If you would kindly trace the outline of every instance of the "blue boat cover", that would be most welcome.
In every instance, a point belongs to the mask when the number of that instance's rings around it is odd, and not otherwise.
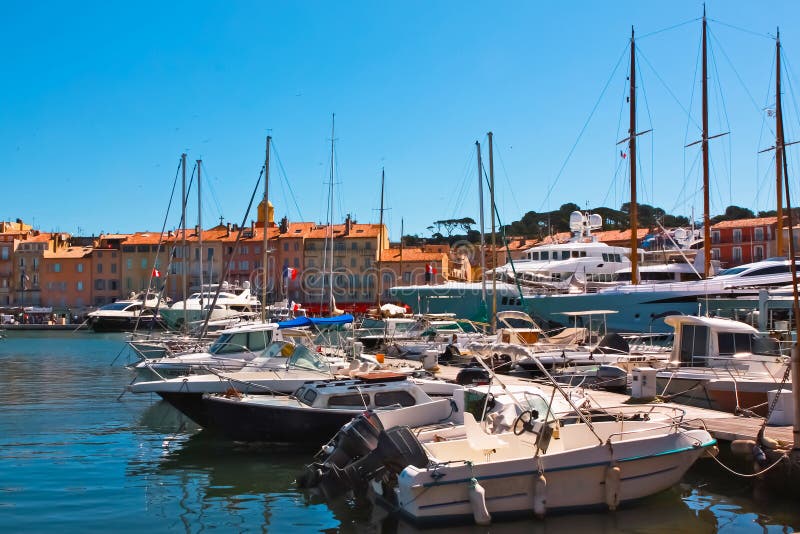
[[[318,326],[323,326],[340,325],[353,322],[354,318],[352,314],[345,314],[335,317],[324,317],[320,318],[298,317],[294,319],[277,323],[279,329],[288,328],[304,327],[313,325]]]

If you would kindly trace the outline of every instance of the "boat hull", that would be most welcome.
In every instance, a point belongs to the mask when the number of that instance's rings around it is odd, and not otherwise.
[[[154,320],[150,317],[136,318],[138,317],[94,317],[90,322],[90,326],[93,331],[106,333],[113,332],[122,332],[138,330],[148,330],[152,328],[163,329],[163,324],[159,319]]]
[[[362,410],[332,410],[276,406],[254,403],[244,402],[236,398],[214,397],[205,397],[203,401],[205,422],[204,428],[234,441],[258,442],[307,448],[314,450],[326,443],[342,426],[359,414]]]
[[[590,446],[562,453],[542,455],[539,463],[532,457],[503,461],[466,464],[423,469],[408,466],[399,476],[394,496],[389,496],[404,517],[419,525],[448,524],[455,522],[473,522],[475,515],[470,497],[470,481],[473,477],[484,488],[486,509],[493,518],[534,514],[536,507],[539,515],[559,512],[614,508],[665,490],[678,482],[695,460],[715,442],[705,430],[668,434],[655,438],[614,443],[612,447],[605,445]],[[619,468],[619,483],[611,505],[606,486],[609,480],[609,469]],[[434,464],[441,459],[432,457]]]

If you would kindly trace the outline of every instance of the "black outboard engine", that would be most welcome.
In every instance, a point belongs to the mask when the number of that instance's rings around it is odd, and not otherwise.
[[[381,422],[372,411],[366,411],[343,426],[331,440],[325,445],[315,457],[316,461],[306,467],[304,471],[297,478],[297,486],[308,488],[318,486],[326,472],[332,469],[342,469],[351,462],[364,456],[377,447],[379,435],[383,429]]]
[[[366,435],[354,431],[353,427],[347,428],[347,423],[330,444],[334,449],[327,449],[328,455],[323,461],[310,464],[297,479],[298,486],[308,488],[317,488],[324,494],[329,496],[340,495],[349,489],[362,494],[367,488],[368,482],[379,478],[386,473],[399,474],[406,466],[413,465],[420,468],[428,465],[428,457],[419,441],[407,427],[395,427],[388,430],[379,430],[375,444],[365,452],[364,447],[369,447],[373,434],[369,434],[365,440],[360,438]],[[368,413],[356,419],[361,419],[362,423],[354,426],[362,430],[377,429],[374,425],[362,421],[370,414]],[[355,454],[349,455],[345,450]]]
[[[350,486],[355,490],[364,490],[369,480],[377,479],[385,472],[397,474],[410,465],[420,468],[428,466],[428,457],[422,445],[408,427],[395,427],[380,433],[377,447],[363,458],[345,467],[344,474]]]

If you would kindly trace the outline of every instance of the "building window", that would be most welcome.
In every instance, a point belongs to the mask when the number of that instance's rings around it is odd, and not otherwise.
[[[95,290],[105,290],[105,280],[101,279],[96,279],[94,285]]]
[[[299,251],[299,242],[295,241],[294,244],[294,249],[295,251]]]
[[[95,252],[97,258],[102,258],[103,254],[102,251],[98,250]]]
[[[740,229],[734,229],[733,232],[733,242],[736,243],[741,243],[742,241],[742,230]]]
[[[128,270],[131,270],[132,268],[133,263],[131,258],[128,258],[126,261],[126,265]]]
[[[720,258],[720,249],[716,248],[712,248],[711,253],[711,258],[714,260],[719,260]]]
[[[148,262],[147,258],[142,258],[140,264],[142,269],[146,269],[147,267]]]
[[[78,263],[76,266],[77,272],[81,273],[84,271],[84,267],[83,263]]]
[[[9,247],[2,247],[1,252],[0,259],[4,260],[8,260],[9,258]]]
[[[764,251],[763,246],[755,246],[753,250],[753,261],[760,261],[764,259]]]
[[[116,263],[112,263],[110,267],[111,267],[111,273],[115,273],[117,272]]]
[[[57,273],[61,272],[61,264],[59,263],[54,263],[53,266],[53,272]]]
[[[207,258],[208,260],[212,260],[214,256],[214,249],[212,248],[208,248],[207,251]]]
[[[96,268],[96,272],[98,273],[102,273],[103,271],[103,265],[101,264],[97,264]]]
[[[351,267],[356,267],[356,265],[357,261],[355,257],[351,257],[350,264]]]
[[[240,261],[240,270],[244,271],[249,270],[249,262],[245,260],[244,261]]]
[[[742,248],[740,247],[733,247],[732,250],[732,261],[735,263],[741,263],[742,259]]]
[[[132,288],[132,278],[128,277],[126,279],[126,288],[127,290],[131,290]]]
[[[283,249],[284,251],[288,251],[289,249],[289,245],[286,241],[283,245]]]
[[[763,228],[755,228],[754,231],[754,238],[753,236],[754,241],[763,241],[764,239],[764,233]]]
[[[82,281],[78,281],[76,284],[76,287],[77,291],[83,291],[84,285]]]
[[[716,244],[721,242],[720,241],[720,232],[715,230],[711,232],[712,243]]]
[[[116,291],[118,289],[118,285],[116,280],[109,280],[109,289],[112,290]]]
[[[293,261],[294,267],[297,268],[300,266],[299,258],[295,257]]]

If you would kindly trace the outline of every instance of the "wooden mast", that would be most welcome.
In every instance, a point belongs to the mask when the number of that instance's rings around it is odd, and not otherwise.
[[[495,220],[495,207],[493,157],[493,133],[488,131],[489,156],[490,192],[491,236],[492,252],[492,268],[493,272],[492,281],[492,307],[491,324],[492,332],[496,331],[497,296],[496,287],[497,251],[496,243]]]
[[[399,248],[400,246],[399,253],[400,251],[399,260],[399,269],[400,283],[397,285],[403,285],[403,255],[404,241],[403,237],[404,233],[404,222],[402,217],[401,219],[401,232],[400,241]]]
[[[261,284],[262,288],[261,295],[261,316],[262,322],[266,322],[267,300],[267,289],[269,264],[268,257],[268,228],[269,210],[268,211],[269,199],[270,151],[271,140],[271,136],[267,136],[266,140],[264,172],[265,182],[263,200],[263,220],[262,264],[262,277]]]
[[[631,200],[630,205],[630,228],[631,232],[630,245],[631,275],[631,284],[635,285],[639,283],[638,270],[638,217],[637,194],[636,163],[636,115],[635,44],[634,27],[631,31],[630,52],[630,115],[629,122],[630,126],[628,144],[629,152]]]
[[[480,254],[481,276],[481,288],[482,302],[486,305],[486,287],[485,274],[486,270],[485,253],[484,217],[483,195],[482,174],[482,166],[480,142],[476,141],[478,176],[479,210],[480,236]]]
[[[384,195],[385,171],[382,167],[381,186],[381,194],[379,220],[379,237],[377,265],[377,293],[376,298],[377,310],[380,315],[380,311],[382,290],[382,270],[381,256],[384,233],[383,232]]]
[[[784,148],[784,138],[782,114],[781,89],[781,54],[780,35],[778,30],[776,38],[776,140],[775,148],[776,170],[777,228],[776,242],[777,256],[784,256],[783,223],[783,179],[782,174],[783,170]],[[790,236],[792,231],[790,227]]]
[[[710,217],[709,171],[708,140],[708,97],[707,74],[707,23],[705,9],[705,5],[702,20],[702,138],[701,142],[703,166],[703,193],[704,211],[703,215],[704,237],[704,277],[708,279],[711,269],[711,240]]]

